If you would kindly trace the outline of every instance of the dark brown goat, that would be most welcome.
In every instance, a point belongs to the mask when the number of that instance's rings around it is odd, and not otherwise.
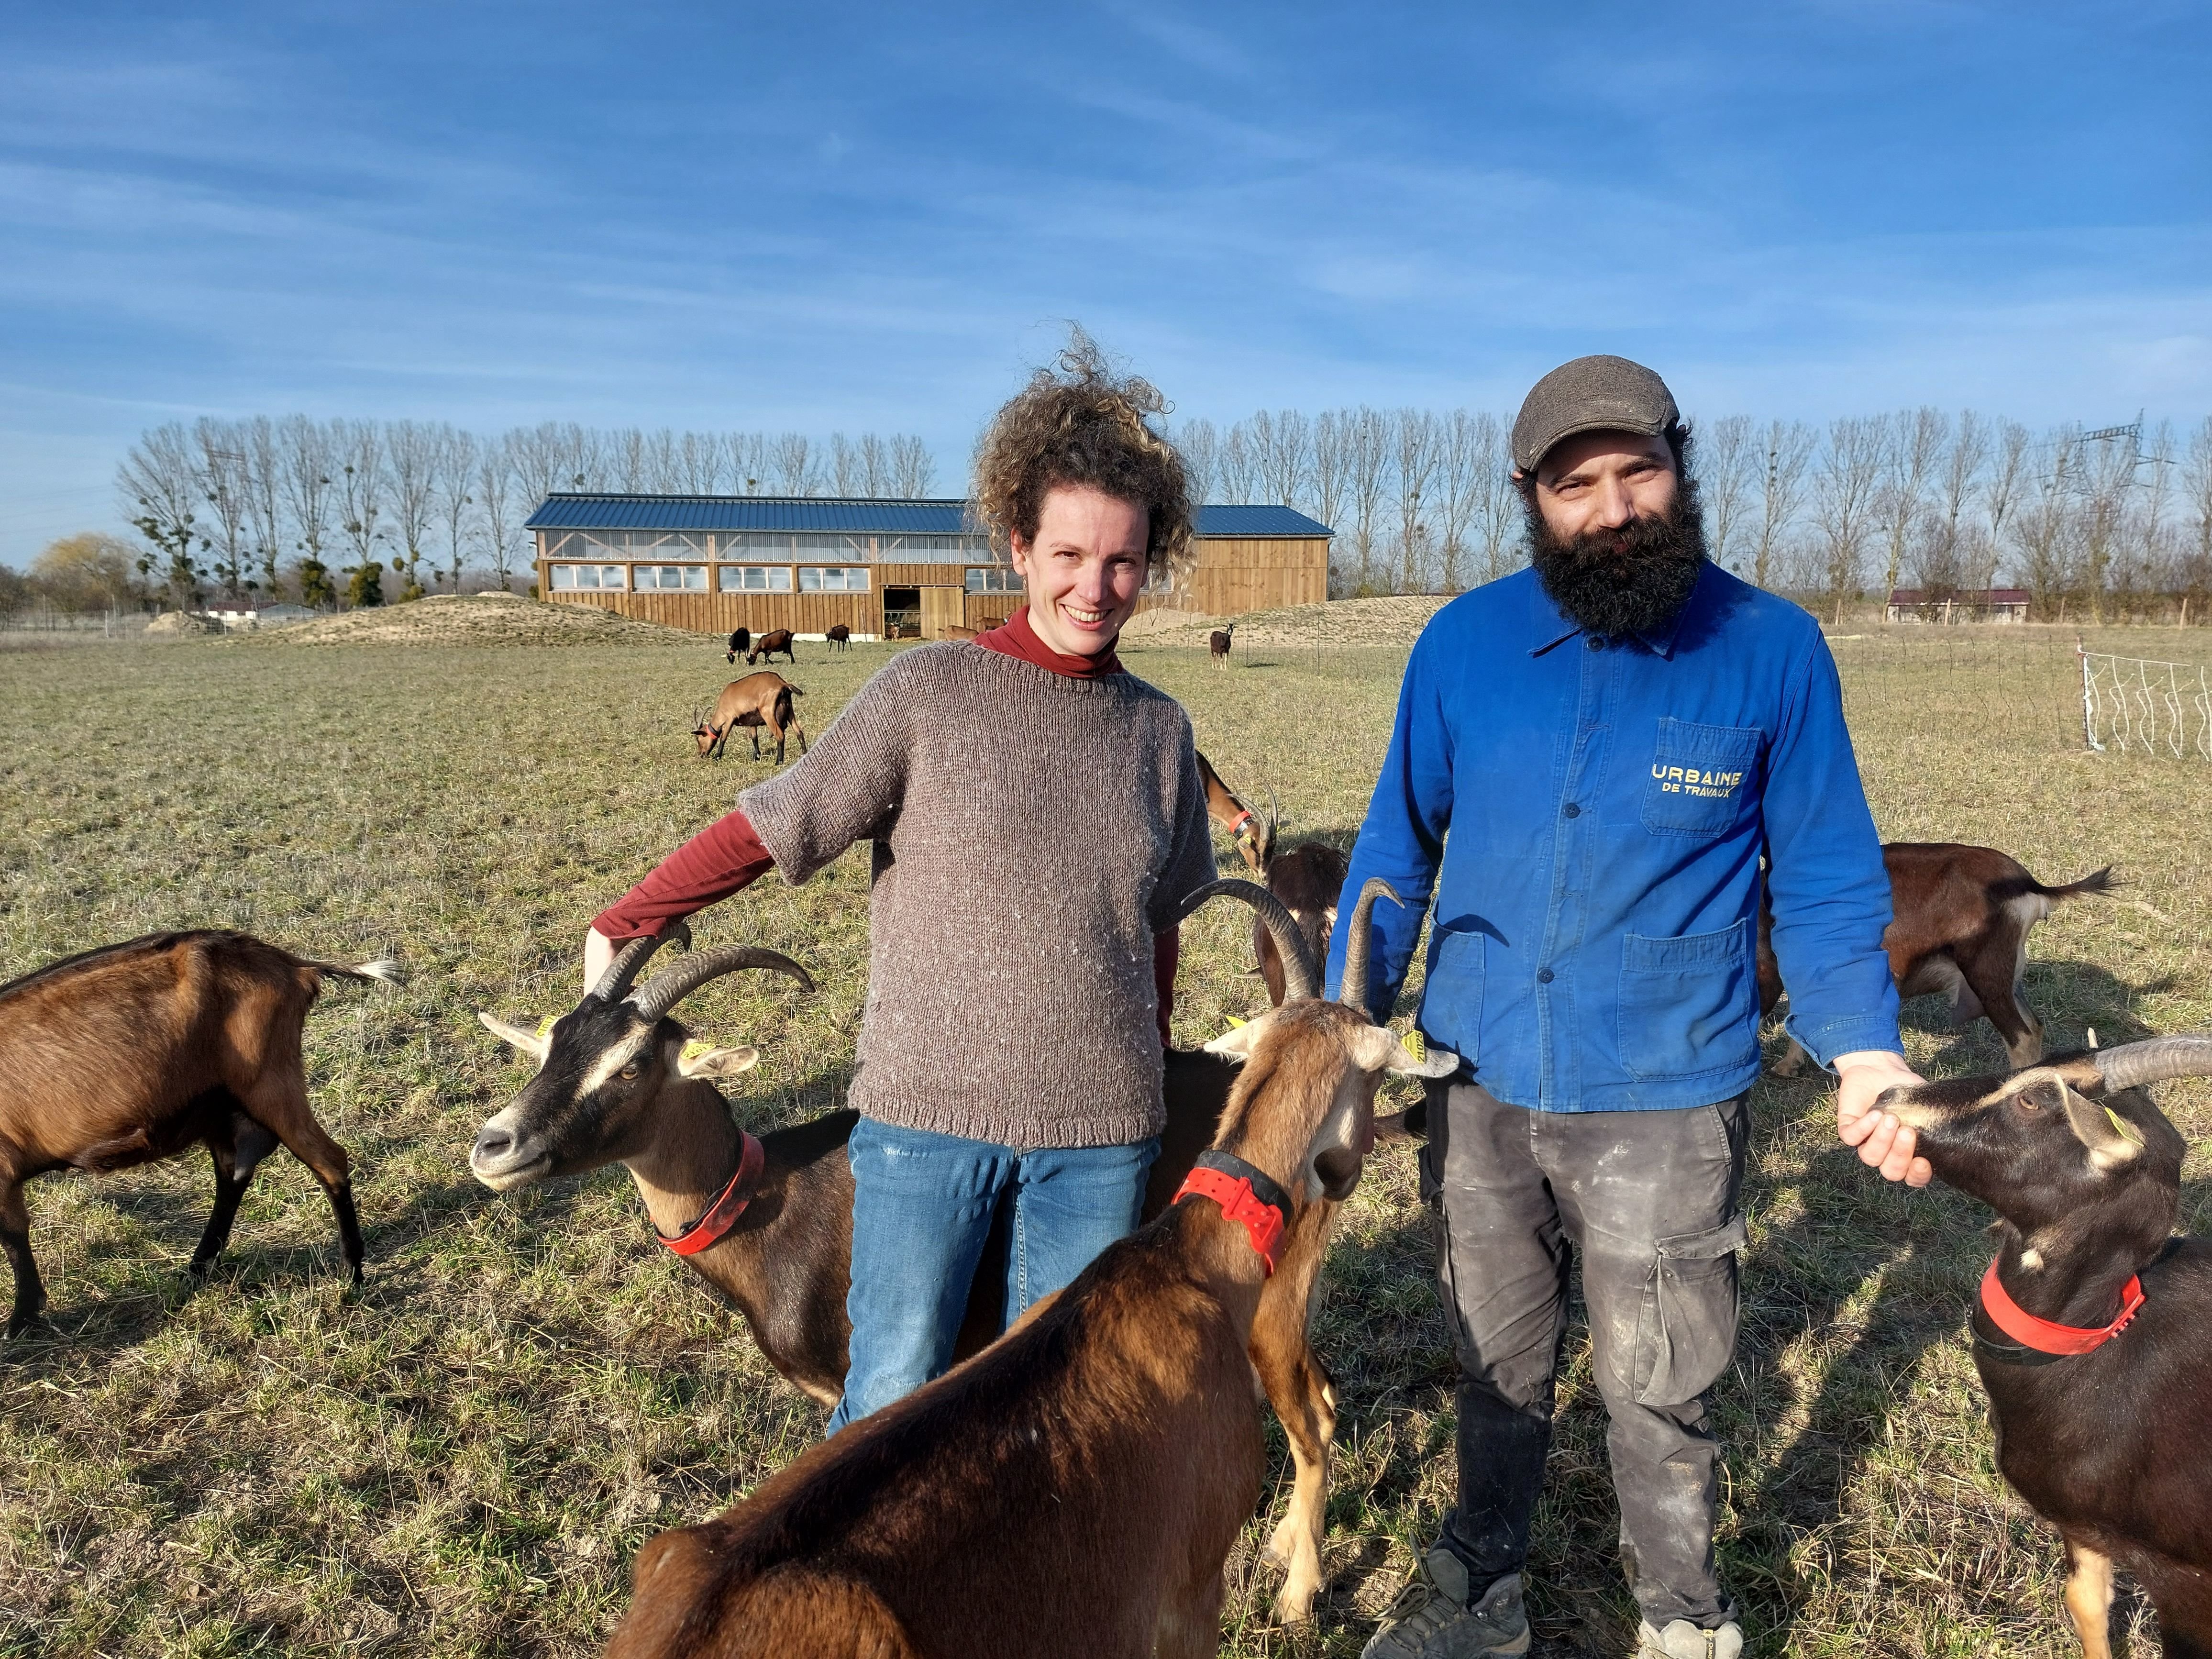
[[[704,1079],[741,1072],[757,1057],[751,1048],[700,1053],[686,1062],[684,1027],[666,1015],[677,999],[717,973],[766,966],[806,981],[803,969],[771,951],[702,951],[623,999],[656,942],[628,944],[592,994],[541,1037],[536,1026],[478,1014],[487,1029],[541,1062],[538,1073],[512,1104],[484,1123],[471,1158],[477,1179],[501,1192],[623,1161],[665,1237],[674,1237],[709,1207],[741,1164],[742,1139],[722,1095]],[[740,1220],[717,1243],[686,1260],[738,1309],[772,1366],[821,1404],[835,1405],[848,1368],[852,1179],[845,1149],[857,1115],[844,1110],[761,1136],[762,1169]],[[1319,1250],[1275,1275],[1252,1336],[1251,1360],[1290,1439],[1296,1474],[1293,1494],[1269,1548],[1286,1573],[1276,1607],[1286,1620],[1304,1619],[1318,1589],[1334,1401],[1327,1374],[1307,1345],[1306,1329]],[[1235,1078],[1233,1061],[1212,1054],[1170,1049],[1164,1057],[1166,1122],[1142,1214],[1159,1215],[1215,1133]],[[977,1352],[1000,1332],[1004,1265],[988,1255],[977,1269],[955,1358]],[[1191,905],[1217,894],[1253,903],[1284,934],[1299,996],[1311,996],[1318,981],[1287,914],[1249,882],[1202,888]],[[1326,1230],[1333,1206],[1315,1206],[1300,1226]]]
[[[1977,1367],[1990,1399],[2000,1469],[2021,1496],[2063,1534],[2069,1571],[2064,1600],[2088,1659],[2108,1659],[2114,1567],[2130,1571],[2154,1604],[2167,1659],[2212,1659],[2212,1240],[2173,1237],[2185,1142],[2144,1091],[2166,1078],[2212,1075],[2212,1036],[2155,1038],[2099,1053],[2074,1053],[2010,1077],[1952,1079],[1887,1091],[1877,1103],[1917,1132],[1917,1149],[1943,1181],[1997,1210],[1996,1297],[1985,1286],[1971,1320]],[[2045,1332],[2005,1329],[1990,1310],[2007,1300],[2030,1316],[2081,1334],[2072,1343]],[[2131,1281],[2140,1286],[2141,1307],[2127,1319],[2124,1297]]]
[[[729,637],[726,660],[733,665],[739,656],[750,652],[751,639],[750,629],[741,626],[734,630]]]
[[[1225,1555],[1261,1496],[1267,1455],[1246,1362],[1270,1299],[1310,1279],[1327,1238],[1326,1218],[1355,1187],[1373,1139],[1373,1096],[1382,1073],[1431,1071],[1353,1006],[1299,999],[1209,1045],[1244,1062],[1212,1144],[1246,1171],[1244,1190],[1188,1197],[1105,1251],[1066,1289],[1041,1302],[1000,1340],[922,1389],[813,1448],[716,1521],[660,1534],[638,1553],[633,1603],[609,1649],[610,1659],[809,1654],[984,1659],[1077,1650],[1111,1659],[1193,1659],[1218,1650]],[[1261,1254],[1264,1223],[1287,1218],[1272,1264]],[[1278,1208],[1254,1197],[1254,1184],[1277,1189]],[[1364,940],[1371,893],[1352,919]]]
[[[852,630],[848,623],[839,623],[830,627],[825,635],[826,641],[833,650],[848,651]]]
[[[256,1165],[281,1143],[308,1166],[330,1197],[353,1282],[361,1282],[363,1249],[350,1190],[348,1154],[317,1122],[308,1103],[301,1049],[303,1023],[326,976],[399,982],[398,965],[381,960],[345,966],[302,958],[245,933],[208,931],[153,934],[63,959],[0,987],[0,1237],[15,1276],[10,1335],[27,1328],[46,1303],[30,1244],[23,1182],[60,1167],[102,1173],[176,1156],[197,1143],[209,1146],[216,1173],[216,1202],[190,1268],[202,1273],[222,1249]]]
[[[2059,903],[2078,895],[2108,892],[2113,885],[2110,866],[2064,886],[2045,886],[2014,858],[1996,849],[1960,843],[1898,843],[1885,844],[1882,855],[1891,884],[1893,919],[1883,937],[1901,997],[1943,993],[1951,998],[1951,1021],[1960,1027],[1985,1014],[2004,1041],[2014,1068],[2034,1065],[2043,1054],[2042,1025],[2021,994],[2028,933]],[[1771,943],[1772,909],[1763,894],[1756,957],[1762,1017],[1771,1013],[1784,989]],[[1773,1071],[1786,1076],[1802,1069],[1808,1058],[1792,1039]]]
[[[752,738],[754,760],[761,759],[759,732],[764,725],[769,730],[776,744],[775,760],[779,765],[784,762],[787,732],[798,736],[802,754],[806,753],[806,737],[796,717],[793,699],[805,694],[773,672],[763,670],[726,685],[710,717],[694,712],[692,732],[701,757],[720,759],[732,730],[748,727]]]
[[[1261,877],[1267,889],[1290,910],[1315,961],[1325,961],[1343,887],[1348,875],[1348,857],[1339,849],[1318,842],[1279,851],[1275,843],[1281,824],[1271,799],[1269,815],[1263,820],[1245,807],[1201,752],[1197,757],[1206,793],[1209,817],[1229,833],[1247,865]],[[1253,936],[1254,954],[1273,1005],[1281,1006],[1286,995],[1281,958],[1267,930],[1255,925]]]
[[[794,634],[790,629],[778,629],[761,635],[753,648],[746,655],[747,665],[755,665],[763,658],[772,662],[774,654],[783,653],[795,666]]]
[[[1225,670],[1229,666],[1235,623],[1232,620],[1223,629],[1214,630],[1209,635],[1209,650],[1214,665]]]

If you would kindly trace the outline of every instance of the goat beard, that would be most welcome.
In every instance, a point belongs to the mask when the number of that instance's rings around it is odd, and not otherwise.
[[[1696,482],[1685,475],[1680,478],[1674,502],[1662,515],[1637,518],[1619,531],[1598,530],[1565,540],[1552,534],[1533,498],[1524,496],[1533,564],[1546,591],[1565,615],[1592,635],[1645,634],[1662,629],[1679,614],[1695,586],[1707,557]]]

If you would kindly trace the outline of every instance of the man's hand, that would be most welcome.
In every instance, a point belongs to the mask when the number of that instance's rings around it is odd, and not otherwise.
[[[1897,1052],[1857,1051],[1836,1057],[1838,1134],[1844,1144],[1856,1147],[1861,1159],[1891,1181],[1904,1180],[1910,1187],[1924,1187],[1932,1178],[1932,1169],[1927,1159],[1916,1156],[1917,1133],[1888,1113],[1875,1109],[1875,1102],[1887,1088],[1924,1082]]]
[[[593,927],[587,928],[582,957],[583,992],[586,994],[597,985],[613,959],[616,950],[614,943]]]

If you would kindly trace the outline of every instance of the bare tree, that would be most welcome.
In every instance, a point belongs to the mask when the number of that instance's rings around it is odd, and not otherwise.
[[[816,451],[804,434],[787,432],[778,435],[768,447],[768,472],[775,495],[789,497],[811,496],[819,492],[819,471]]]
[[[2032,480],[2031,456],[2034,440],[2030,429],[2018,422],[2001,419],[1995,427],[1993,458],[1981,490],[1987,533],[1984,552],[1984,589],[1994,589],[2010,520]]]
[[[278,434],[283,453],[284,492],[301,556],[298,569],[302,603],[313,608],[333,603],[336,596],[324,555],[330,535],[337,467],[331,430],[307,416],[297,415],[284,418]]]
[[[2106,602],[2112,567],[2122,546],[2137,463],[2135,435],[2131,430],[2123,438],[2108,438],[2079,443],[2081,489],[2084,499],[2080,518],[2081,576],[2094,622],[2106,620]]]
[[[1273,504],[1292,507],[1302,495],[1311,463],[1311,428],[1307,417],[1300,411],[1286,410],[1272,414],[1260,410],[1251,419],[1251,433],[1260,483],[1260,492]]]
[[[371,421],[338,421],[331,423],[336,453],[340,465],[336,483],[339,525],[356,562],[348,568],[358,573],[381,563],[380,544],[386,535],[378,524],[386,509],[388,485],[382,433],[378,423]]]
[[[1972,526],[1965,520],[1989,457],[1990,436],[1988,427],[1974,410],[1962,411],[1934,477],[1935,506],[1923,543],[1918,574],[1919,584],[1930,598],[1949,598],[1951,592],[1967,585]]]
[[[890,447],[890,493],[896,497],[909,499],[927,498],[934,484],[934,464],[927,444],[918,435],[894,436]]]
[[[277,427],[270,418],[262,415],[240,425],[240,441],[246,458],[243,483],[249,535],[259,574],[258,584],[273,602],[282,597],[279,563],[283,541],[283,459]]]
[[[172,422],[143,433],[118,466],[117,485],[125,517],[155,550],[139,560],[139,573],[150,580],[157,569],[182,609],[198,605],[202,574],[191,557],[202,483],[194,443],[181,423]]]
[[[1216,482],[1221,500],[1225,503],[1247,504],[1253,502],[1261,486],[1257,459],[1247,423],[1240,422],[1228,427],[1221,434],[1216,458]]]
[[[1376,521],[1388,483],[1389,423],[1383,414],[1364,405],[1343,412],[1346,458],[1346,498],[1352,520],[1353,550],[1357,559],[1356,594],[1364,596],[1373,591]]]
[[[751,433],[729,433],[725,437],[732,492],[746,495],[759,494],[769,472],[766,441],[761,434]]]
[[[878,435],[872,432],[862,434],[855,447],[860,489],[860,493],[871,499],[881,499],[892,495],[890,448]]]
[[[861,466],[858,448],[841,431],[831,435],[828,468],[830,495],[834,497],[849,499],[863,495]]]
[[[634,427],[621,428],[608,434],[603,446],[607,477],[612,489],[627,494],[647,493],[652,489],[648,445],[644,431]]]
[[[1477,483],[1474,521],[1484,580],[1498,580],[1521,563],[1516,550],[1525,539],[1527,514],[1518,485],[1513,480],[1509,424],[1499,417],[1487,413],[1477,416],[1473,434]]]
[[[502,592],[509,591],[515,547],[517,491],[532,503],[521,510],[524,519],[541,499],[520,481],[516,463],[518,452],[526,446],[525,434],[511,431],[497,442],[485,443],[478,460],[476,480],[484,536],[493,573]]]
[[[1803,501],[1807,472],[1818,440],[1814,429],[1804,422],[1771,420],[1764,435],[1765,468],[1759,481],[1759,509],[1751,580],[1760,588],[1774,588],[1782,577],[1781,558],[1785,538]]]
[[[447,539],[447,572],[454,594],[461,592],[467,544],[471,527],[470,507],[477,503],[473,489],[481,457],[479,441],[470,432],[447,426],[440,428],[435,466],[435,499]]]
[[[2147,471],[2139,480],[2142,501],[2135,515],[2130,556],[2124,560],[2124,580],[2118,586],[2124,594],[2135,596],[2144,608],[2154,608],[2158,596],[2171,585],[2176,562],[2172,525],[2175,448],[2171,422],[2164,420],[2148,430],[2139,463]]]
[[[1219,499],[1218,459],[1219,445],[1218,434],[1211,421],[1195,418],[1182,422],[1173,429],[1172,441],[1182,459],[1192,501],[1200,505]]]
[[[1707,520],[1707,552],[1714,562],[1733,569],[1729,562],[1744,532],[1763,458],[1752,418],[1740,415],[1720,418],[1696,434],[1694,468]]]
[[[1884,430],[1877,507],[1886,552],[1883,582],[1885,599],[1897,587],[1911,534],[1925,511],[1926,492],[1948,438],[1949,421],[1941,411],[1927,406],[1880,419]]]
[[[2191,522],[2191,541],[2182,567],[2182,590],[2186,607],[2193,605],[2203,621],[2208,591],[2212,591],[2212,417],[2206,417],[2191,434],[2183,477],[2183,490]]]
[[[2069,532],[2073,530],[2079,489],[2079,441],[2072,431],[2061,429],[2051,440],[2046,469],[2024,468],[2028,476],[2010,517],[2013,539],[2018,550],[2021,577],[2028,587],[2035,611],[2047,617],[2063,597],[2069,580]]]
[[[1821,538],[1822,573],[1834,621],[1840,623],[1844,605],[1860,584],[1866,546],[1877,527],[1887,441],[1886,422],[1879,416],[1839,419],[1832,422],[1814,485],[1814,517]]]
[[[234,602],[243,595],[246,556],[250,547],[246,473],[249,460],[240,433],[234,423],[203,416],[195,422],[193,435],[200,462],[200,485],[204,499],[213,509],[213,522],[202,524],[201,550],[215,554],[215,572]]]
[[[1427,534],[1423,509],[1437,464],[1436,417],[1427,410],[1406,408],[1395,411],[1391,420],[1392,470],[1395,489],[1400,556],[1399,592],[1410,593],[1421,591]]]
[[[682,493],[695,495],[714,495],[720,493],[726,460],[725,445],[719,434],[684,432],[679,441],[676,460]]]
[[[1437,418],[1433,495],[1440,561],[1438,590],[1448,595],[1462,591],[1468,528],[1474,514],[1480,478],[1475,419],[1464,409],[1456,409]]]
[[[403,601],[422,598],[424,592],[419,579],[419,567],[435,524],[441,432],[434,427],[411,420],[387,422],[382,433],[389,487],[389,510],[402,551],[394,564],[404,568],[408,582],[400,597]]]
[[[1346,477],[1346,458],[1343,414],[1338,411],[1324,411],[1313,422],[1310,448],[1311,464],[1307,476],[1311,493],[1302,504],[1310,508],[1310,515],[1334,532],[1344,504]]]

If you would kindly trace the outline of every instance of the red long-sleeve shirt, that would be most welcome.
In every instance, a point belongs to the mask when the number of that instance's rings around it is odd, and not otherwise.
[[[594,919],[592,927],[612,942],[658,934],[672,923],[733,895],[773,868],[775,861],[742,811],[733,811],[678,848],[618,902]],[[1123,671],[1111,650],[1096,658],[1066,655],[1053,649],[1036,635],[1024,610],[1017,611],[1006,624],[979,635],[972,643],[1073,678],[1097,678]],[[1168,1043],[1175,977],[1179,959],[1179,928],[1171,928],[1154,937],[1154,971],[1162,1042]]]

